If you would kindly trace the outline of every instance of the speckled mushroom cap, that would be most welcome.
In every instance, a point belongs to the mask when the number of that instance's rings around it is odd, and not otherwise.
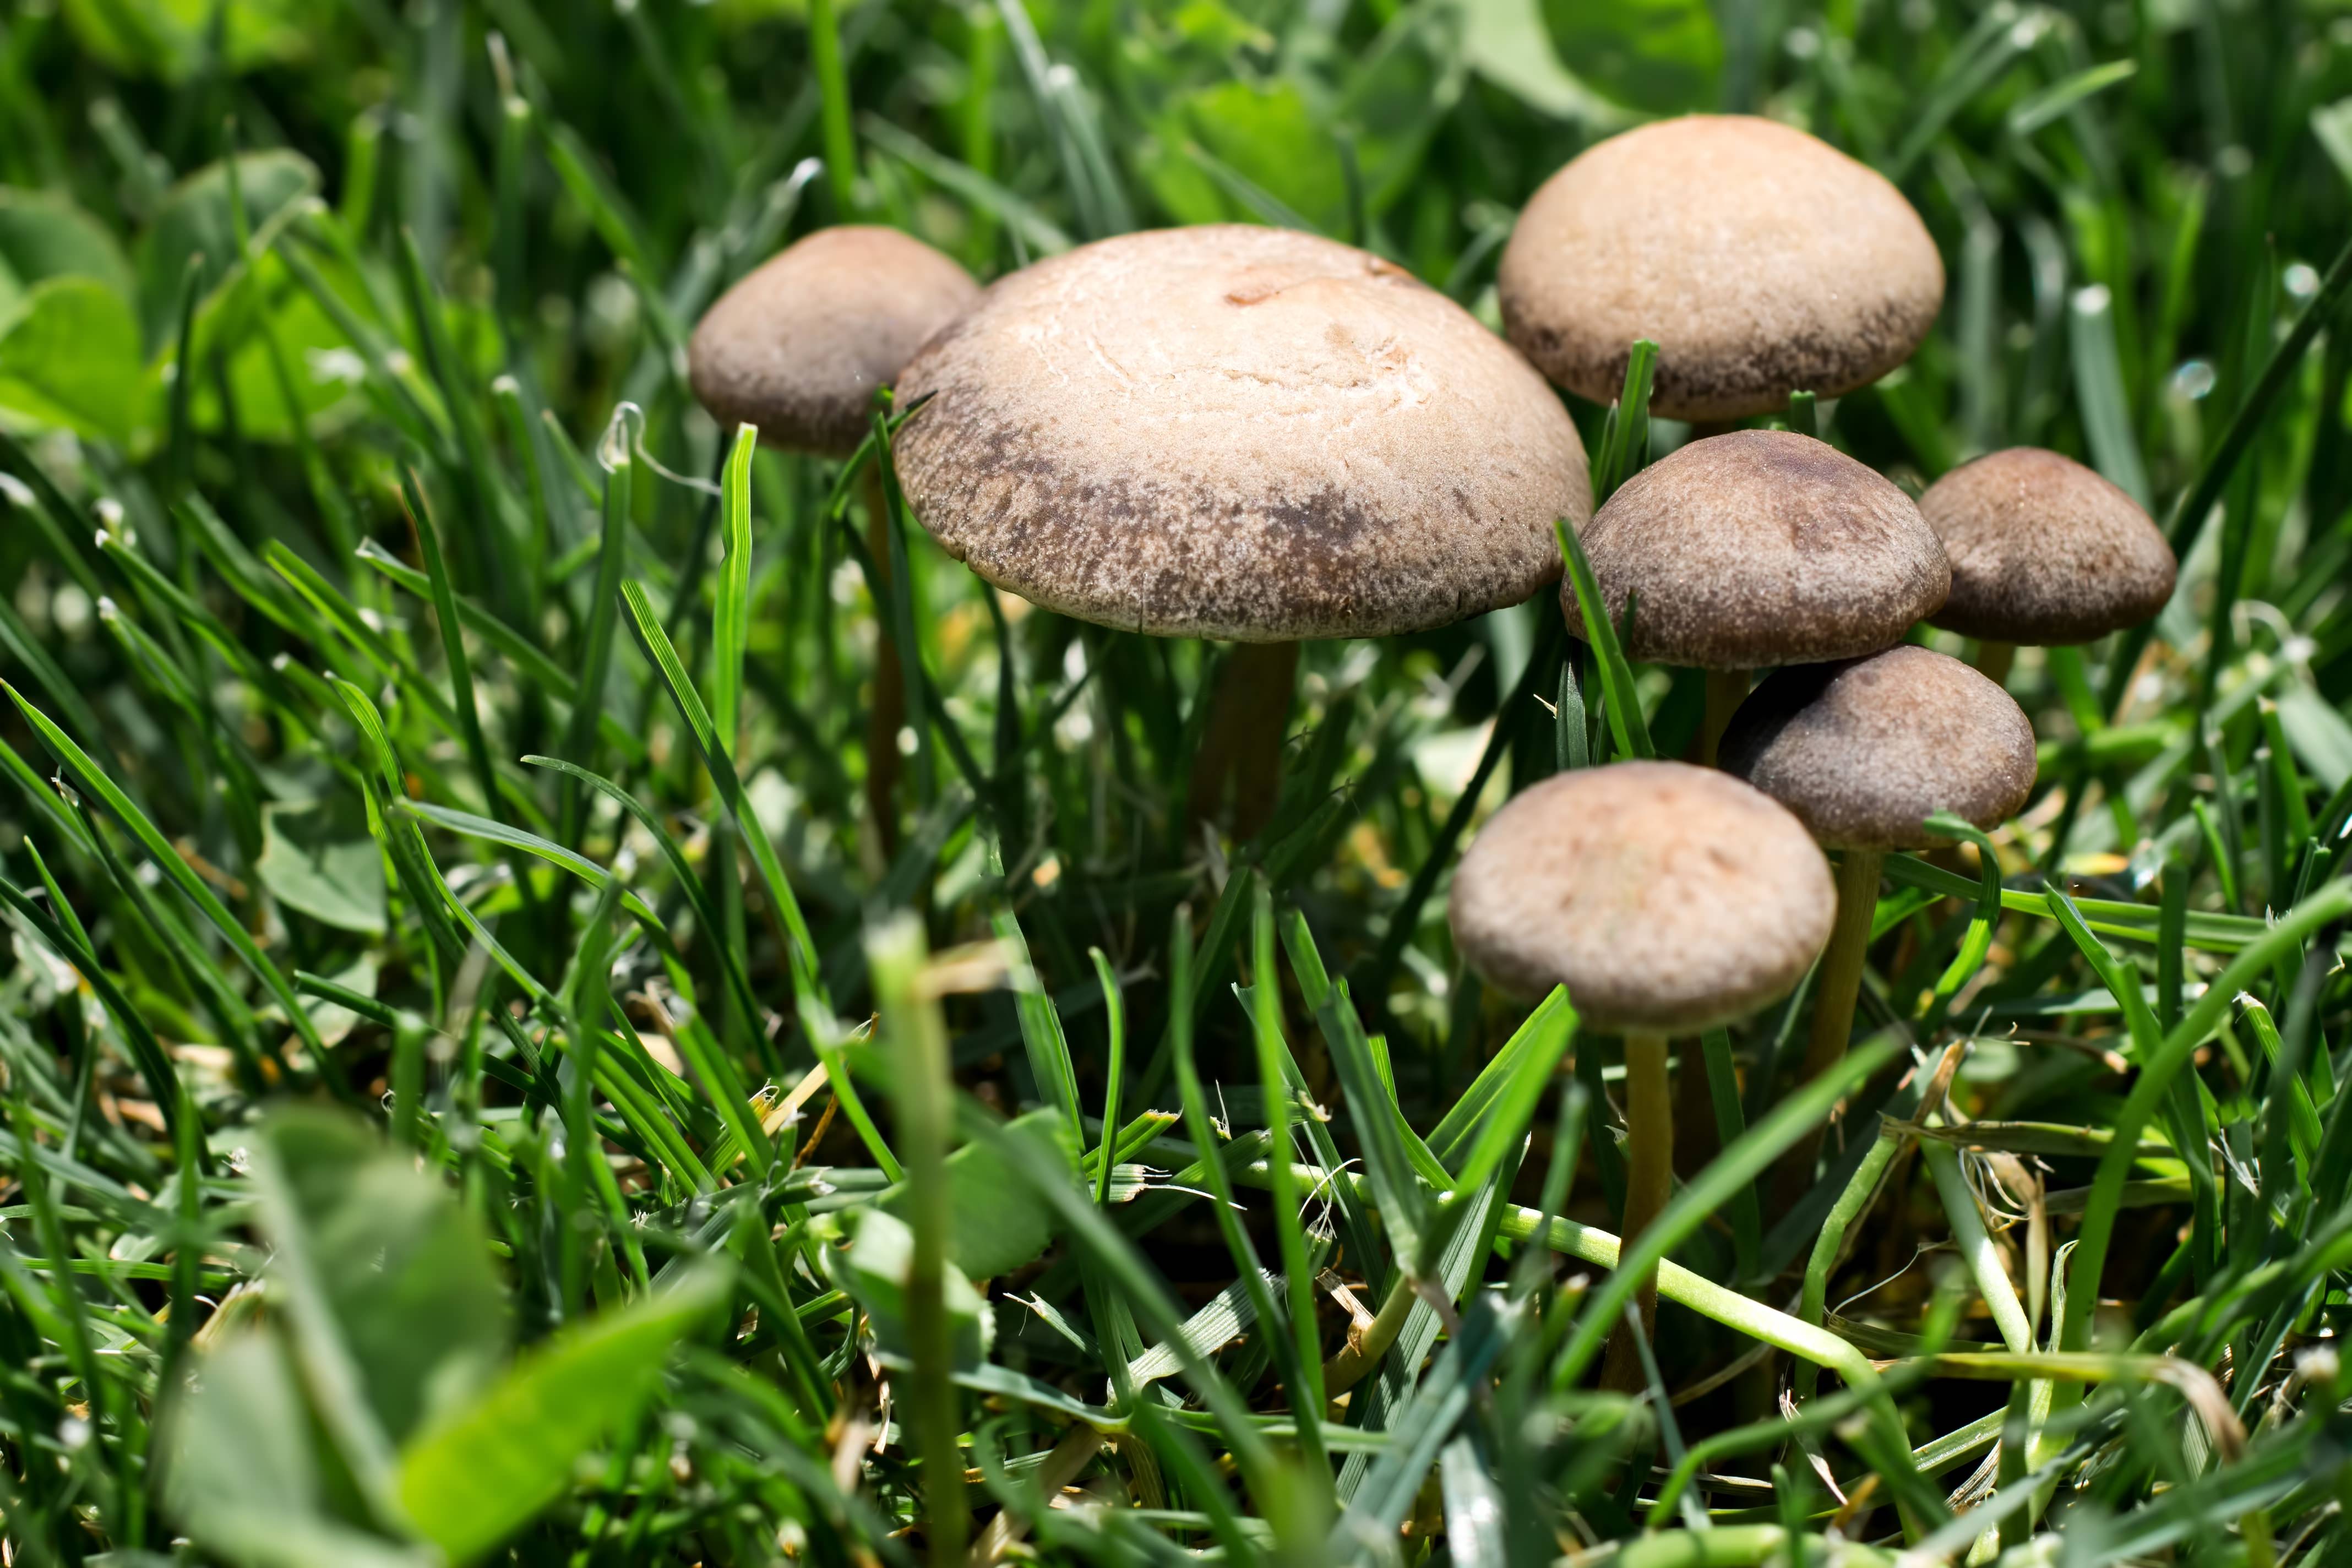
[[[1448,910],[1456,945],[1467,962],[1492,984],[1515,994],[1536,995],[1564,983],[1586,1026],[1607,1032],[1685,1033],[1729,1022],[1787,994],[1808,969],[1830,935],[1835,903],[1833,883],[1821,851],[1794,817],[1759,791],[1720,773],[1675,763],[1631,761],[1557,774],[1514,797],[1479,833],[1456,871]]]
[[[1929,488],[1918,501],[1921,513],[1941,539],[1952,567],[1952,591],[1933,623],[1968,637],[2032,646],[2060,646],[2087,642],[2155,616],[2171,597],[2178,566],[2168,542],[2150,518],[2127,494],[2094,471],[2059,454],[2039,448],[2013,448],[1985,455],[1953,470]]]
[[[1509,336],[1557,383],[1600,403],[1618,395],[1633,341],[1646,337],[1660,344],[1651,407],[1682,419],[1732,419],[1778,409],[1798,389],[1832,396],[1868,384],[1907,359],[1929,330],[1943,300],[1946,275],[1934,243],[1915,210],[1885,177],[1801,131],[1761,118],[1696,116],[1644,125],[1598,143],[1550,177],[1525,206],[1498,268],[1499,297]]]
[[[1628,592],[1637,599],[1627,653],[1638,660],[1730,670],[1856,657],[1891,646],[1944,602],[1950,577],[1942,549],[1908,496],[1875,472],[1814,438],[1785,431],[1742,430],[1685,445],[1619,488],[1580,535],[1614,624],[1622,626]],[[1583,635],[1571,585],[1562,583],[1562,605],[1571,632]]]
[[[1947,811],[1988,829],[2021,808],[2036,778],[2036,742],[2026,715],[2000,687],[1959,660],[1908,644],[1854,661],[1783,668],[1761,682],[1735,714],[1720,743],[1720,766],[1780,802],[1824,845],[1838,848],[1918,849],[1940,841],[1921,826],[1927,816]]]
[[[1244,226],[1210,226],[1129,235],[1082,247],[1003,279],[908,367],[902,395],[937,395],[898,437],[896,460],[919,517],[945,548],[990,582],[1066,615],[1143,632],[1255,641],[1378,636],[1431,627],[1526,598],[1559,571],[1554,519],[1589,516],[1589,481],[1581,442],[1559,400],[1519,354],[1447,299],[1378,257],[1295,231]]]
[[[697,399],[725,427],[751,422],[770,445],[828,456],[847,456],[869,430],[875,388],[893,382],[917,350],[976,297],[980,287],[956,261],[896,229],[852,226],[819,230],[793,244],[737,282],[704,315],[688,342],[688,378]]]

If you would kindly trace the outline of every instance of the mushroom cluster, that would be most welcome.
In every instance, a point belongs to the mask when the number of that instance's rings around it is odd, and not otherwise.
[[[2027,449],[1996,453],[1953,471],[1919,500],[1811,435],[1718,424],[1781,409],[1800,392],[1835,395],[1863,386],[1902,363],[1926,334],[1942,301],[1943,266],[1920,218],[1885,179],[1802,133],[1761,119],[1698,117],[1651,125],[1600,143],[1554,175],[1528,205],[1500,265],[1499,294],[1507,333],[1555,382],[1597,402],[1613,396],[1637,339],[1657,344],[1652,408],[1695,423],[1694,438],[1622,484],[1579,531],[1603,612],[1632,658],[1707,672],[1698,759],[1722,773],[1623,762],[1526,793],[1489,822],[1458,872],[1450,914],[1462,957],[1500,989],[1566,984],[1589,1026],[1624,1037],[1628,1238],[1656,1215],[1675,1169],[1665,1037],[1717,1025],[1788,992],[1820,961],[1803,1072],[1816,1077],[1847,1050],[1886,852],[1931,847],[1930,818],[1948,813],[1989,829],[2022,806],[2035,780],[2035,736],[2002,685],[2012,644],[2083,642],[2153,616],[2172,592],[2173,563],[2160,533],[2124,492],[2060,455]],[[1720,1009],[1627,1006],[1627,990],[1685,978],[1655,952],[1675,922],[1625,890],[1630,877],[1653,899],[1690,899],[1679,963],[1710,968],[1725,987]],[[1979,639],[1982,671],[1906,640],[1922,621]],[[1783,1205],[1811,1187],[1818,1144],[1805,1144],[1783,1164]],[[1622,1343],[1612,1347],[1612,1385],[1640,1386]],[[1585,635],[1573,584],[1562,582],[1568,629]],[[1686,1064],[1685,1106],[1708,1088]],[[1764,863],[1779,868],[1769,889],[1751,885]],[[1821,848],[1840,857],[1833,883]]]
[[[851,227],[812,234],[735,286],[697,328],[690,355],[694,390],[716,416],[755,423],[772,444],[842,457],[867,429],[877,386],[929,402],[898,438],[894,459],[915,513],[940,547],[990,584],[1063,615],[1132,632],[1231,644],[1199,713],[1188,817],[1253,837],[1272,816],[1300,640],[1412,633],[1523,602],[1561,576],[1554,523],[1573,527],[1630,657],[1707,672],[1698,765],[1625,761],[1552,777],[1506,805],[1470,845],[1453,884],[1449,914],[1460,955],[1503,992],[1568,988],[1588,1028],[1624,1039],[1630,1238],[1657,1215],[1674,1182],[1668,1041],[1742,1018],[1819,973],[1804,1071],[1823,1072],[1847,1049],[1885,853],[1928,847],[1940,812],[1990,828],[2021,806],[2034,781],[2034,735],[2002,684],[2013,646],[2083,642],[2153,616],[2171,593],[2175,565],[2161,536],[2129,496],[2058,454],[2021,448],[1977,458],[1914,499],[1812,434],[1726,425],[1868,385],[1910,356],[1941,309],[1945,270],[1921,218],[1885,178],[1802,132],[1763,118],[1690,116],[1602,141],[1557,173],[1529,201],[1498,267],[1505,335],[1370,251],[1285,229],[1225,225],[1124,235],[1054,256],[979,288],[956,264],[902,236]],[[1595,511],[1583,445],[1551,382],[1595,402],[1614,396],[1638,340],[1657,345],[1651,408],[1694,424],[1693,438],[1619,486]],[[892,678],[878,682],[867,765],[874,816],[888,822]],[[1979,669],[1906,641],[1923,621],[1978,639]],[[1560,584],[1569,631],[1585,635],[1573,586]],[[1611,1381],[1634,1375],[1619,1345]]]

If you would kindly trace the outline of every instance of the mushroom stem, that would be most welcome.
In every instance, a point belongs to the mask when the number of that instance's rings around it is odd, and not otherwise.
[[[888,513],[877,467],[868,466],[864,476],[864,500],[868,518],[867,545],[875,564],[877,647],[873,693],[867,715],[864,796],[877,850],[885,866],[895,857],[899,834],[895,795],[902,769],[898,740],[906,721],[903,668],[890,625],[893,571]]]
[[[1674,1124],[1666,1037],[1654,1034],[1629,1034],[1624,1038],[1628,1176],[1622,1234],[1629,1240],[1641,1235],[1670,1201],[1673,1181]],[[1646,1385],[1636,1347],[1622,1330],[1612,1336],[1604,1366],[1603,1387],[1634,1393]],[[1635,1297],[1645,1334],[1655,1321],[1656,1284],[1654,1276],[1642,1283]]]
[[[1281,784],[1281,759],[1299,655],[1297,642],[1236,644],[1228,654],[1208,700],[1211,705],[1191,773],[1187,811],[1191,822],[1217,821],[1231,798],[1231,830],[1237,842],[1251,839],[1272,819]]]
[[[1987,639],[1979,642],[1976,663],[1979,672],[1997,685],[2005,687],[2014,659],[2017,645],[2011,642]]]
[[[1837,909],[1831,941],[1821,961],[1801,1081],[1810,1081],[1832,1067],[1847,1050],[1874,918],[1884,853],[1878,849],[1849,848],[1842,852],[1836,870]],[[1809,1185],[1822,1135],[1817,1128],[1784,1155],[1779,1183],[1779,1199],[1784,1205],[1801,1197]]]
[[[1750,690],[1748,671],[1706,669],[1705,673],[1705,710],[1700,742],[1700,764],[1710,768],[1717,765],[1720,741],[1733,716]]]

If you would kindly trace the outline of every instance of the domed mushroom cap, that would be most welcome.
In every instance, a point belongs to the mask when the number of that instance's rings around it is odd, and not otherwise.
[[[1878,474],[1819,440],[1790,432],[1743,430],[1688,444],[1638,474],[1617,490],[1580,535],[1613,624],[1622,625],[1628,592],[1636,599],[1628,652],[1635,659],[1729,671],[1855,657],[1889,647],[1943,603],[1950,579],[1943,551],[1909,497]],[[1562,583],[1562,604],[1571,632],[1583,635],[1571,584]]]
[[[1790,992],[1829,938],[1836,901],[1832,877],[1820,850],[1795,818],[1761,793],[1723,773],[1670,762],[1625,762],[1557,774],[1517,795],[1487,823],[1465,855],[1453,882],[1449,915],[1457,947],[1475,970],[1506,992],[1530,996],[1563,983],[1586,1026],[1607,1032],[1683,1033],[1729,1022]]]
[[[1645,336],[1660,344],[1652,409],[1677,419],[1731,419],[1778,409],[1798,389],[1832,395],[1869,384],[1908,358],[1930,328],[1942,302],[1946,276],[1936,247],[1916,211],[1885,178],[1804,132],[1761,118],[1696,116],[1646,125],[1601,142],[1552,175],[1525,206],[1499,267],[1498,293],[1509,336],[1557,383],[1600,403],[1619,394],[1632,342]]]
[[[1589,481],[1581,442],[1557,398],[1519,354],[1444,296],[1369,253],[1288,230],[1244,226],[1211,226],[1129,235],[1082,247],[1002,279],[907,369],[902,395],[938,395],[897,438],[896,460],[919,517],[944,547],[987,580],[1063,614],[1145,632],[1257,641],[1384,635],[1434,626],[1525,598],[1559,571],[1553,520],[1589,516]]]
[[[815,231],[784,249],[736,283],[704,314],[688,342],[688,378],[697,399],[724,426],[751,422],[769,444],[833,457],[852,453],[868,430],[875,388],[893,382],[917,350],[976,297],[980,287],[956,261],[899,231],[874,226],[842,226]]]
[[[2021,808],[2036,778],[2036,743],[2027,717],[2001,688],[1961,661],[1907,644],[1852,662],[1784,668],[1761,682],[1734,715],[1721,742],[1720,765],[1782,804],[1824,845],[1840,848],[1917,849],[1939,841],[1921,826],[1927,816],[1947,811],[1988,829]]]
[[[2033,646],[2059,646],[2086,642],[2153,617],[2172,595],[2178,566],[2168,543],[2150,518],[2127,494],[2091,469],[2053,451],[2013,448],[1988,454],[1951,471],[1927,490],[1918,503],[1922,514],[1942,541],[1951,565],[1952,591],[1933,623],[1968,637]]]

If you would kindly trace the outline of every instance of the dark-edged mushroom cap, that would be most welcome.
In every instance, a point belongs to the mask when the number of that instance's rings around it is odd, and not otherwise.
[[[869,430],[875,389],[893,382],[919,347],[976,297],[980,287],[956,261],[893,228],[851,226],[819,230],[793,244],[740,279],[708,309],[688,346],[689,380],[696,397],[724,427],[751,422],[770,445],[828,456],[847,456]]]
[[[1458,950],[1479,973],[1507,993],[1534,996],[1563,983],[1586,1026],[1607,1032],[1684,1033],[1729,1022],[1787,994],[1804,974],[1830,936],[1835,903],[1833,881],[1820,850],[1795,818],[1763,794],[1721,773],[1668,762],[1624,762],[1554,775],[1515,797],[1486,825],[1464,858],[1454,880],[1448,913]]]
[[[1720,766],[1779,801],[1826,847],[1883,850],[1918,849],[1940,841],[1922,826],[1927,816],[1946,811],[1989,829],[2021,809],[2036,780],[2036,742],[2026,715],[2000,686],[1958,659],[1906,644],[1851,662],[1780,668],[1760,683],[1736,712],[1721,742]]]
[[[1618,395],[1633,340],[1647,337],[1661,345],[1651,401],[1654,411],[1680,419],[1731,419],[1778,409],[1799,389],[1833,395],[1868,384],[1907,359],[1928,331],[1944,299],[1945,273],[1932,237],[1902,194],[1882,175],[1801,131],[1762,118],[1696,116],[1650,124],[1600,142],[1554,174],[1526,205],[1499,267],[1499,297],[1509,336],[1558,384],[1602,404]]]
[[[1589,516],[1589,479],[1580,437],[1558,399],[1520,355],[1444,296],[1370,253],[1289,230],[1244,226],[1208,226],[1129,235],[1091,244],[1002,279],[907,368],[901,395],[937,395],[898,438],[897,463],[919,517],[943,546],[988,581],[1058,612],[1131,630],[1251,641],[1377,636],[1431,627],[1524,599],[1559,571],[1553,520]]]
[[[2125,492],[2093,470],[2055,452],[2022,447],[1988,454],[1954,469],[1927,489],[1918,502],[1922,514],[1941,540],[1951,565],[1952,591],[1932,621],[1939,626],[1982,639],[2035,646],[2077,645],[2147,620],[2160,611],[2172,595],[2178,565],[2168,542],[2146,511]]]
[[[1614,626],[1622,624],[1628,593],[1636,598],[1628,651],[1634,659],[1732,671],[1855,657],[1889,647],[1943,603],[1950,577],[1943,551],[1907,495],[1876,473],[1819,440],[1788,431],[1741,430],[1685,445],[1621,486],[1580,535]],[[1571,632],[1583,635],[1571,584],[1562,583],[1562,605]]]

